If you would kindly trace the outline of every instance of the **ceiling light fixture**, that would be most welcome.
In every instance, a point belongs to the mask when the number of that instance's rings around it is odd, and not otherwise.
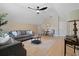
[[[38,15],[40,12],[40,11],[46,10],[48,7],[39,8],[39,7],[38,5],[37,8],[33,8],[29,7],[28,8],[36,11]]]

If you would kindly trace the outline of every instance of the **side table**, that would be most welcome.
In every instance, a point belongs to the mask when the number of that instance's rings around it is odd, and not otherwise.
[[[66,46],[69,45],[73,46],[74,48],[73,47],[74,50],[74,54],[75,52],[76,46],[79,46],[79,42],[77,42],[71,39],[65,39],[64,42],[64,56],[66,56]]]

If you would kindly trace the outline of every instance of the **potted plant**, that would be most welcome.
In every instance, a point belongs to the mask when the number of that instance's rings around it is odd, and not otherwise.
[[[5,13],[0,13],[0,27],[6,24],[8,24],[6,23],[9,21],[5,20],[5,17],[9,14]],[[3,32],[1,28],[0,29],[0,36],[2,36]]]
[[[0,14],[0,26],[7,24],[7,23],[9,21],[5,20],[5,17],[9,14],[6,13],[2,13],[4,14]]]

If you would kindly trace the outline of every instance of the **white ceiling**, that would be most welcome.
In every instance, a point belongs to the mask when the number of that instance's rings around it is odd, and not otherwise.
[[[50,19],[51,16],[53,20],[56,20],[58,15],[63,18],[63,19],[68,17],[69,13],[74,10],[79,9],[79,4],[77,3],[68,3],[70,4],[66,3],[1,3],[0,6],[0,11],[3,12],[7,12],[8,14],[7,20],[8,18],[8,20],[12,20],[22,23],[29,23],[36,24],[40,24],[47,19]],[[35,7],[40,6],[41,9],[43,6],[47,6],[49,8],[47,10],[39,12],[41,13],[39,14],[38,14],[33,10],[27,8],[30,7],[37,8]]]

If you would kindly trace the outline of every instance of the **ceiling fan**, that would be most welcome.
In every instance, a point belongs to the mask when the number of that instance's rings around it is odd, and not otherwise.
[[[47,9],[49,7],[46,7],[40,8],[38,5],[36,9],[29,7],[28,8],[36,11],[37,13],[38,15],[39,13],[39,12]]]

